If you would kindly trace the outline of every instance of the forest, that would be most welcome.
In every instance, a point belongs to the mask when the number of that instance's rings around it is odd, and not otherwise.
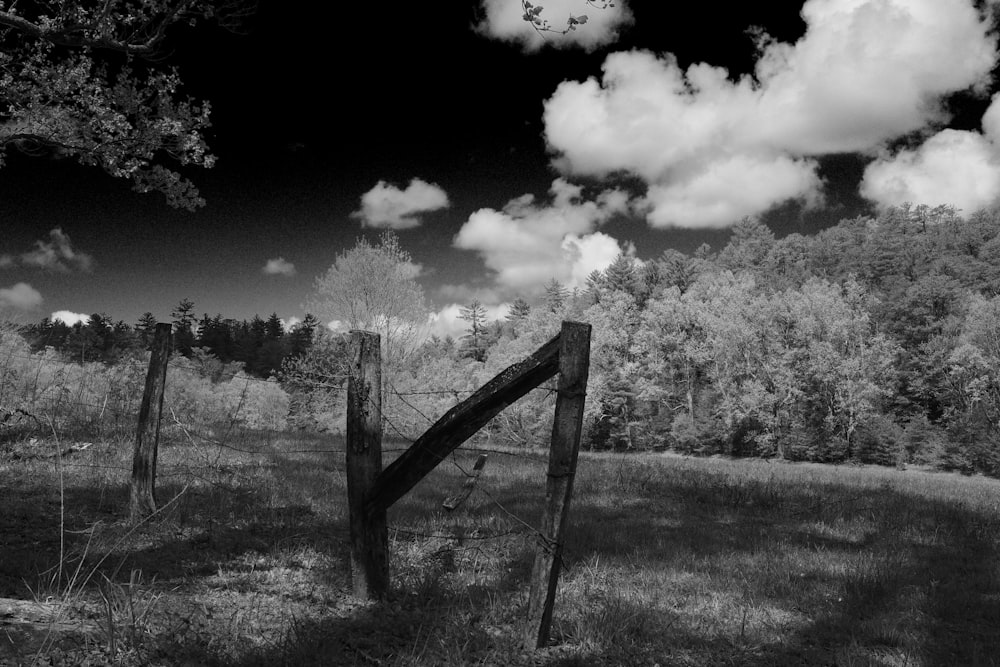
[[[571,290],[552,280],[539,298],[515,298],[504,320],[488,321],[479,301],[461,309],[468,330],[458,339],[421,335],[420,310],[410,307],[424,298],[416,279],[402,270],[394,277],[410,292],[407,313],[379,319],[384,326],[385,421],[387,435],[415,438],[430,422],[501,370],[534,351],[556,333],[563,319],[593,324],[591,369],[583,447],[594,450],[671,450],[686,454],[927,467],[1000,477],[1000,212],[982,211],[963,219],[953,207],[903,206],[872,217],[851,218],[812,236],[792,234],[779,239],[755,217],[740,220],[724,248],[700,247],[690,255],[672,249],[648,261],[624,253],[603,271],[592,272],[585,287]],[[269,379],[268,397],[280,389],[288,412],[270,425],[333,432],[343,428],[346,351],[344,338],[319,325],[361,289],[344,275],[379,263],[405,268],[410,258],[390,233],[376,245],[363,240],[339,256],[329,275],[316,280],[319,297],[311,302],[317,313],[287,330],[277,315],[245,321],[194,315],[194,304],[186,299],[173,311],[176,352],[196,362],[190,375],[207,391],[239,377]],[[109,366],[141,358],[156,320],[148,313],[134,327],[101,314],[73,327],[47,320],[19,329],[32,354],[58,358],[61,363]],[[540,388],[493,419],[485,436],[516,446],[543,446],[551,428],[552,388]]]

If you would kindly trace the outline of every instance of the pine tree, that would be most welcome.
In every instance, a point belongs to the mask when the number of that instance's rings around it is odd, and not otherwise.
[[[283,323],[276,313],[272,313],[266,321],[265,326],[265,333],[267,338],[273,340],[281,339],[285,333]]]
[[[153,338],[157,323],[156,319],[151,312],[147,311],[139,318],[134,328],[139,340],[139,344],[143,350],[148,350]]]
[[[194,313],[194,303],[186,298],[181,300],[177,307],[171,312],[171,316],[174,320],[174,349],[185,356],[189,356],[194,345],[195,341],[194,325],[196,321]]]
[[[636,281],[635,259],[623,253],[619,252],[615,259],[607,268],[604,273],[604,284],[606,288],[611,291],[619,291],[635,295]]]
[[[511,304],[505,319],[515,324],[527,318],[531,310],[531,306],[526,300],[521,297],[517,297]]]
[[[484,361],[485,357],[486,310],[478,300],[475,300],[467,306],[461,308],[459,318],[469,323],[467,335],[462,338],[466,343],[466,354],[477,361]]]
[[[553,277],[550,282],[546,285],[544,295],[544,301],[548,309],[553,313],[560,313],[569,295],[568,290]]]
[[[289,334],[291,341],[289,356],[297,357],[305,354],[312,344],[319,322],[311,313],[307,313],[302,321],[293,326]]]

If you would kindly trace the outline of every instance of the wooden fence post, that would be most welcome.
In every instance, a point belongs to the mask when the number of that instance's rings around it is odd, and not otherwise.
[[[171,323],[158,323],[156,327],[152,345],[152,351],[138,421],[134,451],[133,466],[130,488],[129,516],[131,521],[136,521],[156,511],[155,490],[155,479],[158,444],[168,360],[171,347]]]
[[[565,526],[568,515],[579,450],[589,368],[591,325],[564,321],[560,334],[558,390],[551,444],[546,490],[546,502],[541,529],[544,541],[537,549],[532,574],[528,608],[528,624],[525,642],[526,648],[533,650],[545,646],[548,642],[562,553]]]
[[[378,334],[361,331],[351,331],[351,372],[348,384],[346,438],[346,457],[351,547],[351,567],[354,595],[364,599],[381,599],[386,595],[388,587],[388,569],[386,507],[367,508],[366,504],[375,481],[382,469],[381,378],[380,338]]]

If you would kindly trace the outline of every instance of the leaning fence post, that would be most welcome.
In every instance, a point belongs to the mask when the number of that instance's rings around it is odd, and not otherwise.
[[[386,507],[375,507],[367,511],[365,505],[373,484],[382,469],[381,378],[380,338],[378,334],[361,331],[351,331],[351,367],[348,385],[346,437],[346,456],[351,549],[351,566],[354,595],[364,599],[382,599],[388,590],[388,569]]]
[[[546,489],[546,503],[541,528],[543,542],[537,548],[532,574],[528,608],[528,622],[525,645],[528,650],[544,647],[548,642],[562,553],[565,526],[568,515],[579,450],[589,368],[591,325],[572,322],[563,322],[560,336],[558,390],[552,434]]]
[[[129,511],[130,520],[135,521],[156,511],[155,490],[155,475],[160,426],[168,360],[171,346],[171,323],[158,323],[156,327],[151,350],[151,356],[138,421],[134,451],[132,476],[131,481]]]

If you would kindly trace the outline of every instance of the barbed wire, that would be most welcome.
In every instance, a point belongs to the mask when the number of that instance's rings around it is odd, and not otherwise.
[[[181,421],[173,406],[166,406],[174,424],[194,447],[210,446],[216,452],[203,451],[204,463],[200,465],[184,464],[164,464],[157,475],[162,478],[182,477],[217,486],[228,486],[214,477],[231,472],[234,468],[221,460],[223,450],[258,457],[278,457],[295,454],[317,454],[346,456],[345,447],[288,449],[271,446],[255,449],[233,444],[232,440],[247,400],[247,393],[251,383],[339,393],[347,393],[353,375],[307,375],[261,378],[239,371],[232,373],[223,368],[219,380],[242,383],[242,389],[234,406],[227,406],[222,436]],[[0,363],[15,358],[37,364],[33,393],[46,394],[30,404],[63,410],[77,408],[99,412],[97,419],[107,416],[137,420],[138,396],[126,396],[109,385],[110,380],[132,374],[135,378],[135,390],[139,389],[147,364],[139,360],[126,360],[104,368],[109,369],[104,377],[82,379],[68,368],[73,362],[45,357],[8,354],[0,358]],[[425,533],[393,526],[394,533],[427,539],[466,540],[484,541],[531,533],[546,550],[556,547],[549,538],[506,506],[481,483],[471,493],[481,493],[514,524],[513,529],[496,533],[483,533],[476,529],[467,534]],[[463,395],[470,395],[479,390],[431,389],[401,392],[391,378],[382,391],[414,413],[428,425],[436,422],[423,406],[419,406],[407,398],[417,396],[451,396],[458,402]],[[182,359],[170,359],[167,366],[169,384],[171,370],[210,379],[220,371]],[[407,445],[403,448],[386,448],[383,453],[406,452],[415,442],[386,410],[381,410],[381,422]],[[98,463],[67,462],[61,450],[55,454],[66,468],[105,470],[128,473],[132,466]],[[542,457],[521,452],[483,447],[461,447],[463,451],[489,453],[525,459],[538,463],[546,461]],[[439,462],[450,461],[466,480],[480,475],[467,470],[457,458],[457,448],[445,455],[433,453]],[[61,392],[74,391],[79,395],[104,389],[104,401],[72,400]],[[37,381],[44,366],[53,362],[68,365],[55,368],[52,376],[44,382]],[[555,392],[555,388],[542,386],[537,390]],[[66,386],[80,382],[70,391]],[[215,475],[205,475],[203,471],[213,471]],[[344,468],[338,465],[335,470],[344,472]]]

